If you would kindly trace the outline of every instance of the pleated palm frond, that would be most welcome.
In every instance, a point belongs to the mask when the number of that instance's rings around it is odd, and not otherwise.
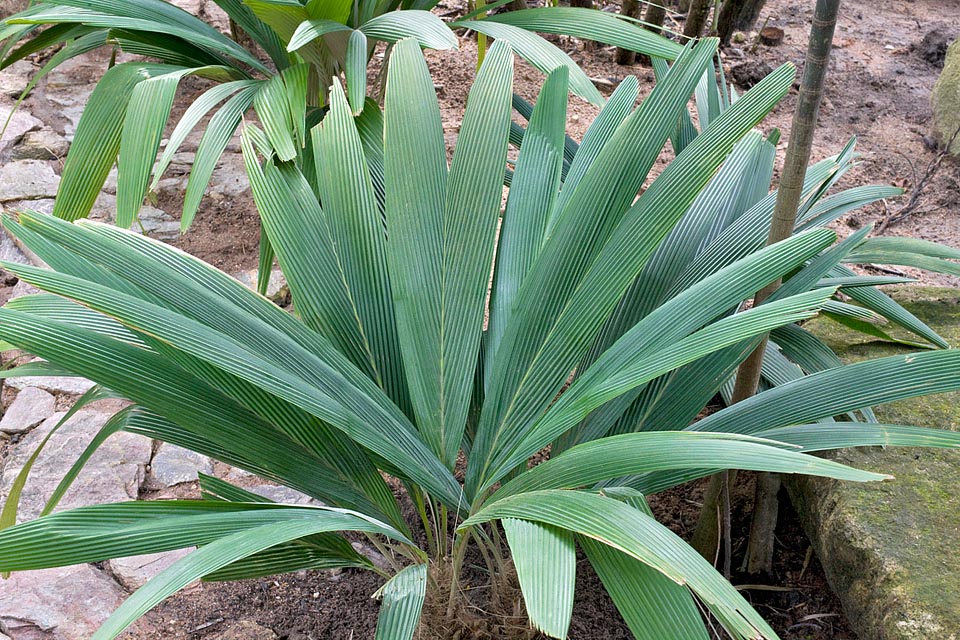
[[[795,69],[786,64],[736,100],[705,84],[718,44],[711,39],[685,48],[672,65],[658,65],[658,85],[636,108],[637,81],[628,78],[612,95],[579,144],[564,136],[570,73],[565,65],[551,72],[534,106],[513,97],[513,51],[502,38],[490,49],[472,88],[450,164],[437,99],[418,39],[398,40],[387,72],[384,110],[368,100],[361,113],[336,79],[320,124],[289,126],[290,106],[304,99],[285,82],[303,72],[297,62],[269,80],[236,79],[231,96],[262,102],[260,125],[244,125],[241,146],[263,230],[292,289],[292,314],[190,255],[115,226],[26,212],[7,216],[3,224],[51,267],[2,266],[45,292],[17,299],[0,310],[0,340],[44,359],[3,375],[72,374],[99,384],[82,402],[109,395],[132,401],[105,426],[37,520],[15,525],[17,501],[30,467],[17,478],[0,523],[0,571],[28,570],[187,547],[198,547],[129,598],[94,637],[112,638],[156,603],[196,579],[227,580],[314,568],[351,567],[384,574],[379,639],[412,639],[431,585],[428,564],[504,532],[532,625],[550,637],[566,638],[572,612],[578,548],[584,551],[636,638],[707,638],[700,605],[734,638],[776,638],[774,631],[712,566],[651,515],[644,496],[726,468],[803,473],[857,482],[887,478],[808,454],[814,450],[867,445],[958,447],[960,434],[873,422],[869,405],[960,388],[960,353],[874,288],[897,279],[856,276],[845,264],[880,260],[951,271],[957,253],[926,242],[866,238],[866,230],[841,241],[822,226],[851,208],[893,193],[884,187],[827,193],[853,161],[852,147],[810,168],[795,236],[769,247],[763,245],[776,194],[769,194],[775,140],[753,129],[791,88]],[[179,445],[301,491],[325,506],[277,505],[217,478],[201,477],[203,500],[119,503],[52,513],[58,498],[98,444],[120,429]],[[878,313],[914,332],[931,349],[847,366],[798,323],[823,311],[845,322]],[[761,394],[690,424],[765,333],[773,331]],[[387,570],[354,550],[343,533],[366,535],[391,552]],[[386,476],[400,480],[421,521],[407,522]],[[744,305],[758,289],[779,278],[785,284],[760,306]],[[650,172],[669,139],[676,156],[659,175]],[[686,109],[692,95],[703,110],[696,129]],[[528,469],[528,460],[550,447],[547,459]],[[510,141],[521,146],[508,174]],[[447,515],[458,523],[452,549]],[[515,108],[529,124],[512,123]],[[428,543],[415,546],[421,526]]]
[[[452,29],[470,28],[506,40],[535,67],[546,73],[566,66],[571,90],[592,104],[603,104],[602,96],[584,72],[562,50],[533,32],[539,30],[553,34],[566,23],[573,33],[611,42],[672,61],[681,47],[615,15],[581,9],[563,10],[547,15],[538,10],[523,11],[519,24],[494,16],[490,23],[473,21],[446,23],[429,11],[436,3],[402,4],[397,0],[310,2],[279,0],[213,0],[230,18],[236,40],[165,0],[39,0],[26,10],[0,23],[0,69],[37,52],[59,48],[32,80],[24,96],[39,79],[70,58],[104,46],[156,62],[124,62],[106,70],[84,111],[66,161],[54,215],[71,221],[88,215],[113,165],[118,167],[116,224],[127,229],[135,220],[147,194],[156,188],[183,142],[212,113],[200,140],[186,187],[181,225],[185,232],[193,221],[217,163],[247,112],[253,109],[279,159],[294,160],[308,172],[313,143],[305,134],[308,122],[315,123],[329,107],[327,91],[334,77],[343,77],[354,116],[363,110],[367,91],[367,66],[378,42],[391,46],[402,38],[413,38],[425,49],[455,49],[459,42]],[[182,116],[156,164],[163,132],[181,79],[196,75],[212,82]],[[263,247],[265,261],[271,256],[269,247]]]

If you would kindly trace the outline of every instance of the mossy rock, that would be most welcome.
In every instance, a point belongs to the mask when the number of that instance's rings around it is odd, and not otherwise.
[[[947,144],[960,127],[960,40],[956,40],[948,48],[942,72],[934,87],[931,98],[934,120],[934,127],[938,140],[943,144]],[[950,152],[954,155],[960,156],[960,136],[956,136],[950,148]]]
[[[862,640],[960,640],[960,451],[899,448],[837,451],[833,458],[850,466],[893,474],[895,481],[861,484],[806,478],[791,484],[791,495],[823,565],[828,579],[840,598],[850,622]],[[887,292],[954,346],[960,346],[960,289],[905,287]],[[875,407],[879,421],[960,430],[960,391]],[[910,349],[858,335],[827,319],[817,319],[806,326],[832,346],[846,363],[901,353]]]

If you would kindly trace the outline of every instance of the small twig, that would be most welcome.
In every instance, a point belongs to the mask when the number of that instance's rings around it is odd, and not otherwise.
[[[922,177],[914,180],[914,187],[906,204],[894,213],[886,212],[882,222],[877,231],[878,235],[884,233],[891,225],[899,223],[914,213],[920,206],[923,193],[938,171],[954,143],[960,135],[960,128],[959,126],[937,155],[928,165]]]
[[[219,618],[205,623],[198,626],[191,630],[191,633],[196,633],[200,631],[204,630],[224,622],[224,618],[220,617]]]

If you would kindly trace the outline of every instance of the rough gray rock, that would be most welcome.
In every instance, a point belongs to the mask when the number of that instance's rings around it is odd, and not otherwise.
[[[178,560],[189,554],[192,548],[144,555],[113,559],[107,561],[107,566],[111,574],[127,589],[131,591],[136,590]]]
[[[956,135],[960,127],[960,40],[956,40],[948,48],[944,62],[944,68],[934,87],[931,97],[933,113],[934,131],[939,142],[944,145],[951,142],[950,151],[953,155],[960,155],[960,135]]]
[[[63,393],[70,394],[80,394],[84,393],[94,386],[93,382],[83,378],[75,377],[43,376],[33,376],[29,377],[14,377],[6,379],[6,386],[21,390],[30,387],[37,387],[55,394]]]
[[[0,165],[0,202],[6,202],[20,200],[31,200],[55,197],[59,186],[60,178],[47,163],[35,160],[19,160]]]
[[[151,456],[151,441],[141,436],[127,433],[117,433],[109,437],[91,457],[57,507],[57,511],[88,505],[131,500],[137,498],[145,467]],[[21,497],[18,521],[26,521],[37,517],[68,469],[72,466],[110,416],[108,413],[85,409],[78,412],[51,438],[35,462]],[[38,446],[65,414],[55,413],[25,436],[12,450],[5,463],[0,481],[0,493],[5,500],[15,478]]]
[[[12,300],[24,296],[38,293],[41,291],[23,280],[19,280],[10,293],[9,300]]]
[[[58,568],[14,573],[10,579],[0,581],[0,620],[11,640],[87,640],[107,618],[123,601],[126,593],[109,577],[88,564]]]
[[[15,262],[23,264],[27,264],[28,260],[16,243],[4,230],[0,230],[0,260],[8,262]]]
[[[51,215],[53,210],[55,201],[53,197],[45,198],[14,201],[5,203],[4,206],[7,210],[18,211],[29,210]]]
[[[276,503],[300,505],[309,505],[307,504],[319,505],[320,503],[314,500],[309,496],[288,487],[277,485],[265,484],[251,487],[247,489]]]
[[[857,468],[892,474],[895,479],[889,482],[857,483],[802,477],[787,484],[828,579],[858,637],[891,640],[960,640],[960,556],[956,551],[960,544],[960,450],[890,448],[850,449],[834,453],[831,458]],[[952,344],[960,343],[960,290],[905,287],[887,292]],[[960,391],[936,396],[901,401],[874,408],[881,423],[922,425],[960,431]],[[846,362],[906,353],[907,349],[842,329],[826,320],[817,320],[806,325],[830,344]]]
[[[135,230],[141,230],[146,235],[152,238],[163,241],[172,241],[177,239],[180,234],[180,222],[162,210],[151,206],[145,206],[141,208],[138,216],[139,224],[135,223],[132,228]]]
[[[281,270],[279,269],[272,269],[267,288],[266,297],[272,301],[279,303],[285,299],[289,294],[289,286]],[[256,290],[258,271],[254,269],[239,272],[233,275],[233,277],[252,290]]]
[[[69,146],[69,142],[62,136],[47,128],[38,130],[27,132],[18,144],[14,146],[10,153],[11,159],[16,160],[24,159],[45,160],[55,160],[66,157]]]
[[[196,481],[198,477],[198,472],[209,475],[213,473],[213,463],[208,457],[178,446],[167,443],[162,443],[153,458],[150,465],[150,472],[147,477],[146,486],[151,489],[162,489],[180,484]]]
[[[51,416],[55,410],[55,397],[40,389],[33,387],[27,387],[20,392],[0,420],[0,431],[10,434],[25,433]]]
[[[206,3],[205,0],[170,0],[171,3],[194,16],[199,16]]]
[[[27,60],[19,60],[0,72],[0,94],[16,98],[18,98],[26,87],[30,79],[37,69]]]
[[[249,192],[250,187],[242,154],[227,152],[221,157],[213,174],[207,192],[208,196],[218,199],[232,198]]]
[[[17,110],[11,117],[12,107],[4,106],[0,106],[0,128],[2,128],[2,123],[6,122],[8,117],[10,118],[5,130],[0,138],[0,156],[5,153],[22,138],[28,132],[40,128],[43,124],[40,120],[34,117],[22,109]]]

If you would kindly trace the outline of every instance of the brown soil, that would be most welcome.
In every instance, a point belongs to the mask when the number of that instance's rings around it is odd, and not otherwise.
[[[842,186],[888,182],[914,190],[925,186],[920,206],[912,217],[886,231],[960,246],[960,171],[956,162],[948,160],[928,185],[918,185],[918,178],[937,155],[930,137],[929,94],[938,73],[936,43],[924,42],[925,35],[937,29],[955,33],[960,22],[960,3],[923,0],[909,3],[892,0],[851,0],[843,4],[814,151],[815,160],[837,153],[852,135],[858,135],[862,164],[848,174]],[[238,583],[203,584],[170,598],[148,615],[156,631],[127,638],[211,638],[233,622],[247,619],[269,628],[284,638],[372,638],[378,606],[370,597],[382,581],[375,574],[347,570],[340,572],[310,572]],[[786,639],[846,640],[854,637],[790,506],[784,506],[777,538],[776,567],[766,589],[747,589],[744,594]],[[213,203],[206,200],[191,231],[177,245],[229,272],[256,267],[259,230],[256,214],[249,199]],[[737,77],[747,83],[758,67],[791,61],[801,67],[813,2],[769,0],[759,22],[784,29],[785,42],[777,47],[755,46],[752,34],[724,51],[727,69],[738,67]],[[587,563],[579,564],[577,600],[571,638],[606,640],[631,637]],[[459,53],[430,53],[430,64],[439,90],[448,140],[453,142],[474,70],[475,45],[467,40]],[[606,93],[628,73],[639,75],[645,92],[652,86],[652,71],[643,65],[627,68],[614,65],[612,48],[586,48],[574,39],[554,38]],[[702,487],[697,485],[673,490],[650,500],[659,518],[679,534],[689,536],[697,516]],[[842,235],[865,224],[879,224],[902,206],[902,201],[882,203],[852,213],[835,226]],[[569,134],[579,139],[596,112],[595,108],[571,97]],[[745,531],[753,492],[748,479],[736,492],[733,518],[736,531]],[[796,97],[795,90],[762,126],[765,132],[776,126],[784,131],[780,162]],[[532,101],[543,76],[525,64],[517,65],[517,91]],[[925,283],[960,284],[956,278],[924,274]],[[734,541],[734,556],[739,559],[744,541],[742,535]],[[180,203],[168,200],[159,205],[174,213]],[[441,5],[440,11],[458,12],[459,7]]]

